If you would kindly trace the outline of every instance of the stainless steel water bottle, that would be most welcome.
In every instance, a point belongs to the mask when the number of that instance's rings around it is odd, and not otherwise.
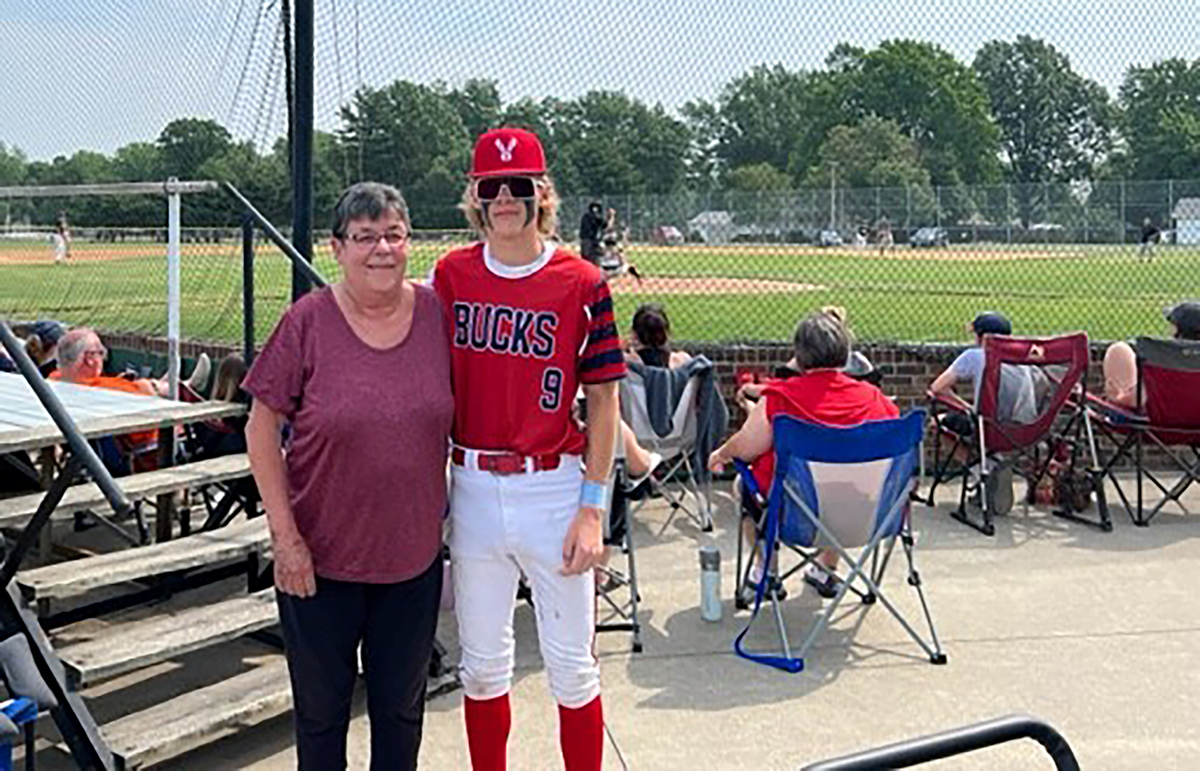
[[[722,619],[722,607],[720,589],[720,551],[715,545],[706,545],[699,548],[701,599],[701,616],[705,621],[718,622]]]

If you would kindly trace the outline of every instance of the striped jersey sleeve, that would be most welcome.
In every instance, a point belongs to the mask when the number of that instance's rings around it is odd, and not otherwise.
[[[613,312],[613,301],[607,284],[603,279],[591,286],[586,299],[587,333],[586,342],[579,360],[578,373],[580,382],[584,384],[598,384],[623,378],[627,371]]]

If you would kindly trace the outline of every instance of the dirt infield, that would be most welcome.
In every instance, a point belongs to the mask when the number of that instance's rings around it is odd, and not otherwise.
[[[646,277],[640,282],[628,275],[608,282],[613,294],[656,294],[675,295],[694,294],[717,295],[740,294],[787,294],[826,290],[825,286],[813,284],[794,282],[716,277]]]
[[[72,248],[69,262],[110,262],[129,259],[140,259],[150,257],[161,257],[165,260],[166,244],[102,245],[87,244]],[[45,265],[54,264],[54,250],[50,244],[43,245],[35,243],[18,245],[12,244],[0,244],[0,265]]]

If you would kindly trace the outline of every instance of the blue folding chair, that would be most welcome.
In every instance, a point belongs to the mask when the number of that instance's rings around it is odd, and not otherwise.
[[[755,585],[755,599],[751,617],[734,642],[735,653],[744,658],[794,673],[804,669],[804,657],[817,640],[848,591],[853,591],[867,607],[880,600],[936,665],[946,663],[913,559],[914,546],[908,501],[919,461],[926,414],[920,409],[897,419],[869,422],[853,427],[832,427],[804,422],[788,416],[778,416],[772,421],[777,467],[769,498],[765,501],[746,463],[735,462],[745,488],[765,506],[765,520],[758,528],[754,552],[762,554],[764,570]],[[783,582],[814,560],[819,548],[833,548],[849,568],[841,578],[837,594],[818,615],[798,651],[793,656],[780,609],[780,592]],[[898,537],[908,561],[907,582],[916,590],[929,630],[929,643],[918,634],[879,587]],[[742,643],[754,622],[766,596],[772,603],[783,655],[748,652]],[[775,554],[784,547],[801,556],[802,562],[781,574]]]

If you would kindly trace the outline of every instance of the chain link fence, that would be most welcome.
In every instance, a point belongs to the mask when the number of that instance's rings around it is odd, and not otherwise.
[[[1162,331],[1161,307],[1197,294],[1200,230],[1200,67],[1189,32],[1200,22],[1200,9],[1156,0],[1129,9],[1080,15],[1018,12],[1003,0],[946,0],[920,8],[909,0],[796,6],[778,1],[749,8],[703,0],[665,6],[561,4],[536,13],[450,1],[414,14],[375,0],[316,0],[314,196],[318,226],[346,184],[369,178],[402,188],[421,236],[411,247],[410,274],[422,279],[439,253],[471,238],[457,209],[475,136],[494,125],[525,125],[540,134],[562,200],[560,237],[574,245],[583,211],[594,200],[615,211],[612,288],[623,321],[644,301],[664,303],[680,341],[787,341],[799,316],[820,305],[844,305],[859,338],[868,341],[960,341],[966,321],[982,308],[1005,311],[1023,334],[1082,329],[1103,340]],[[213,0],[185,4],[120,0],[51,8],[34,0],[15,0],[0,11],[0,66],[6,74],[6,119],[0,125],[0,188],[167,179],[229,180],[281,229],[291,220],[288,129],[295,70],[294,4],[272,0]],[[166,326],[164,203],[153,198],[37,199],[0,199],[0,314],[11,319],[52,318],[122,332],[161,336]],[[189,199],[184,208],[182,333],[191,340],[235,342],[241,332],[240,214],[226,197]],[[261,241],[255,272],[260,340],[288,302],[290,269],[275,248]],[[71,258],[55,262],[57,221],[69,221]],[[323,236],[315,249],[323,274],[337,276]]]
[[[593,201],[616,214],[612,232],[626,270],[614,270],[611,281],[621,318],[629,318],[638,304],[653,301],[667,306],[679,339],[701,342],[786,340],[798,316],[816,307],[839,304],[848,310],[860,339],[875,342],[953,341],[962,337],[963,324],[981,309],[998,309],[1010,315],[1021,332],[1044,335],[1083,328],[1098,340],[1159,331],[1163,307],[1197,294],[1195,276],[1200,274],[1200,183],[1192,181],[1102,183],[806,190],[786,192],[565,197],[560,212],[560,237],[575,248],[578,222]],[[56,257],[55,228],[26,220],[0,228],[0,315],[19,320],[50,318],[125,333],[163,335],[166,328],[166,227],[73,225],[67,258]],[[236,342],[241,334],[243,263],[240,229],[215,225],[182,229],[182,325],[185,338],[207,342]],[[282,255],[260,233],[256,242],[257,335],[263,340],[290,299],[290,269]],[[161,201],[77,198],[11,202],[10,209],[48,213],[67,210],[87,224],[163,206]],[[423,279],[440,253],[472,239],[469,230],[418,230],[410,253],[410,275]],[[207,217],[225,205],[217,194],[205,195],[186,201],[183,221]],[[318,267],[328,278],[338,275],[324,232],[314,238]],[[1145,221],[1157,231],[1149,244],[1142,244]],[[892,233],[892,246],[880,244],[885,227]]]

